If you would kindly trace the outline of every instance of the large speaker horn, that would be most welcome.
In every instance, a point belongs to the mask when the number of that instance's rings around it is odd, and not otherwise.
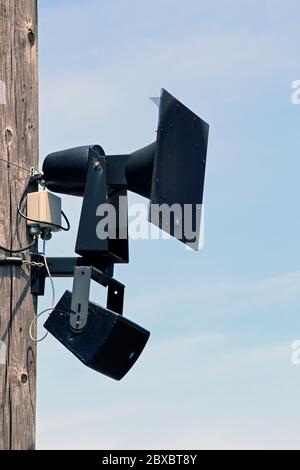
[[[149,221],[153,223],[176,238],[196,249],[199,243],[201,216],[201,210],[203,198],[209,127],[206,123],[166,91],[162,90],[160,105],[158,133],[156,142],[136,152],[129,157],[126,167],[126,175],[128,183],[128,189],[149,198],[151,202],[149,214]],[[167,208],[174,208],[165,221],[162,212],[158,209],[164,205],[167,214]]]
[[[59,152],[49,155],[45,160],[43,169],[46,186],[52,191],[72,195],[83,196],[88,190],[87,185],[88,163],[90,159],[100,157],[105,158],[105,183],[108,194],[111,189],[127,189],[151,200],[149,215],[149,221],[192,248],[197,249],[199,240],[207,151],[209,128],[208,124],[201,119],[166,91],[162,90],[160,102],[159,120],[157,132],[157,141],[129,155],[105,156],[103,149],[99,146],[87,146]],[[90,213],[95,211],[89,200]],[[97,205],[106,201],[97,201]],[[163,213],[165,209],[165,218]]]
[[[128,156],[126,166],[126,178],[128,185],[128,189],[133,192],[150,199],[151,195],[152,187],[153,174],[154,162],[156,147],[156,142],[155,142],[135,152]]]

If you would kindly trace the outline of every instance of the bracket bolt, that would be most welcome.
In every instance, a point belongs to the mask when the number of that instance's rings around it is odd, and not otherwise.
[[[100,162],[98,161],[97,160],[94,164],[94,167],[95,171],[99,171],[98,172],[102,171],[102,166]]]

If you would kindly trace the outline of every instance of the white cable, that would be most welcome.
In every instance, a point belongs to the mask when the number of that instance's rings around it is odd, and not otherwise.
[[[49,308],[43,311],[36,316],[31,323],[29,330],[30,339],[36,343],[39,343],[46,339],[47,335],[48,336],[49,332],[45,332],[47,333],[41,338],[40,339],[34,338],[32,331],[33,326],[35,325],[40,317],[49,312],[49,315],[53,312],[55,304],[55,288],[53,279],[51,275],[49,267],[46,256],[46,242],[44,239],[43,249],[43,253],[44,265],[46,269],[48,276],[50,280],[52,291],[52,299],[51,308]]]
[[[54,309],[55,303],[55,288],[53,279],[51,275],[45,252],[46,241],[44,241],[44,245],[43,256],[44,262],[48,276],[50,280],[52,292],[52,305],[51,303],[52,309]]]
[[[29,335],[32,341],[36,342],[34,343],[39,343],[46,339],[49,333],[47,331],[46,333],[43,337],[39,339],[35,338],[34,337],[32,333],[32,329],[35,324],[40,317],[46,313],[49,312],[49,316],[52,313],[53,309],[54,308],[49,308],[43,311],[35,317],[31,323],[29,330]]]

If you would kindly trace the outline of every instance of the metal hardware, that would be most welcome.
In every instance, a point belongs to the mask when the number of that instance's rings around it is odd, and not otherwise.
[[[74,279],[71,305],[70,324],[73,330],[79,332],[83,330],[87,324],[88,318],[89,299],[91,279],[93,267],[75,267],[74,274]]]
[[[75,270],[83,267],[87,267],[91,269],[91,279],[101,285],[108,288],[107,303],[107,309],[119,314],[122,316],[123,312],[124,296],[125,286],[121,283],[113,278],[114,266],[112,262],[108,261],[102,261],[102,263],[97,263],[97,267],[90,267],[88,259],[82,257],[74,258],[56,258],[48,257],[47,261],[50,273],[53,278],[73,277]],[[32,254],[31,259],[32,268],[31,275],[31,286],[32,294],[39,296],[43,296],[45,292],[45,281],[48,276],[47,270],[44,265],[44,258],[40,255]]]
[[[22,257],[13,257],[1,256],[0,259],[0,266],[11,266],[15,265],[16,266],[20,266],[23,264],[24,260]]]

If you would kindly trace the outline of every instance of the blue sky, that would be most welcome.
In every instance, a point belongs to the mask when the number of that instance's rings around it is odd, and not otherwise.
[[[197,1],[99,0],[73,1],[41,0],[39,4],[40,36],[40,141],[41,161],[50,151],[98,142],[108,154],[130,152],[154,141],[158,111],[148,98],[159,94],[163,86],[211,125],[205,194],[205,247],[200,253],[187,252],[177,241],[131,241],[131,264],[117,268],[116,275],[126,286],[125,315],[152,331],[151,340],[143,355],[124,381],[117,383],[86,368],[51,337],[39,346],[38,373],[38,447],[42,449],[231,448],[299,448],[299,407],[300,369],[291,364],[291,342],[300,338],[300,259],[298,247],[300,224],[298,215],[300,162],[299,157],[300,107],[291,103],[291,83],[300,77],[298,48],[300,4],[295,1]],[[48,245],[48,254],[73,256],[81,200],[65,197],[64,209],[70,216],[73,228],[69,234],[58,234]],[[56,286],[58,299],[71,284],[70,280],[58,280]],[[100,304],[104,299],[95,287],[91,297]],[[39,304],[42,309],[50,303],[50,286],[48,294]]]

